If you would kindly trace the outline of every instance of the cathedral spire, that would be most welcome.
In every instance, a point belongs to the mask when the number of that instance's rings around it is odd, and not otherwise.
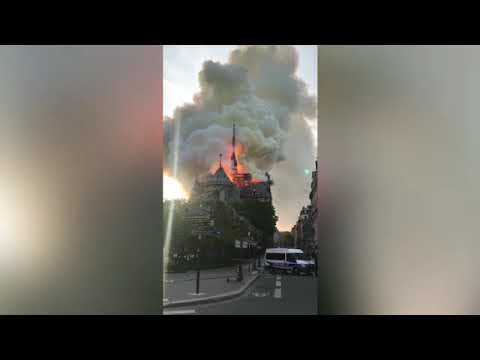
[[[236,148],[236,144],[235,129],[235,123],[233,123],[233,128],[232,147],[232,153],[231,157],[232,165],[232,170],[236,172],[237,168]]]
[[[222,168],[222,158],[223,154],[220,153],[219,156],[219,168]]]

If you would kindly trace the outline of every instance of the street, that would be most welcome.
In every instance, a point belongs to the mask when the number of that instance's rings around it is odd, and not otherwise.
[[[304,275],[298,276],[291,275],[262,273],[259,277],[247,290],[244,294],[235,299],[222,302],[202,305],[181,307],[164,309],[164,315],[315,315],[317,312],[317,277]]]

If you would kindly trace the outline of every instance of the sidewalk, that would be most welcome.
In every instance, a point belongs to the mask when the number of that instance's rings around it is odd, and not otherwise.
[[[237,275],[237,267],[229,267],[200,271],[200,281],[199,294],[196,294],[196,283],[197,271],[192,271],[185,273],[169,273],[165,274],[164,294],[164,307],[169,307],[204,303],[217,301],[238,296],[257,278],[261,270],[253,271],[253,265],[250,266],[250,272],[248,264],[243,264],[243,281],[239,282],[236,281]],[[227,277],[231,280],[227,282]]]

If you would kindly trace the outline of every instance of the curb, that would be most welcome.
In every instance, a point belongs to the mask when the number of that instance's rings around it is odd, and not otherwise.
[[[213,296],[195,299],[181,300],[171,302],[163,304],[163,308],[168,308],[186,306],[197,305],[211,303],[219,302],[235,298],[243,294],[253,283],[253,282],[257,280],[261,273],[258,271],[257,275],[247,282],[243,287],[238,290]]]

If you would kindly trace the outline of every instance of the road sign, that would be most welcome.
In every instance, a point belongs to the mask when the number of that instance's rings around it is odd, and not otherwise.
[[[241,245],[241,241],[237,240],[235,240],[235,248],[248,248],[248,243],[247,241],[243,241],[243,246]]]

